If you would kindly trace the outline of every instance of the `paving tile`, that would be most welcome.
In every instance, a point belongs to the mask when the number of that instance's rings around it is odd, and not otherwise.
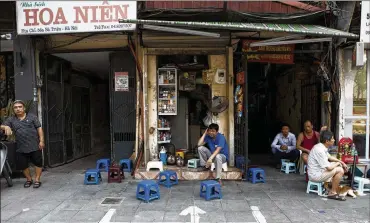
[[[6,221],[15,216],[19,214],[22,211],[7,210],[5,211],[1,210],[1,222]]]
[[[200,222],[226,222],[227,220],[225,215],[224,212],[207,212],[204,214],[200,214]],[[188,216],[188,221],[190,220],[190,216]]]
[[[87,222],[98,222],[103,218],[107,211],[102,211],[98,210],[92,211],[88,211],[80,210],[82,211],[78,211],[77,214],[75,214],[71,220],[71,222],[77,222],[75,221],[82,222],[80,221]]]
[[[40,223],[49,222],[70,222],[71,220],[78,212],[77,210],[56,210],[52,211],[43,218],[41,219]]]
[[[20,212],[24,210],[22,209],[25,209],[33,207],[35,203],[32,201],[15,201],[2,208],[1,207],[1,211],[6,211],[10,210],[14,211],[18,211]]]
[[[194,206],[195,206],[203,210],[203,211],[210,212],[223,212],[223,210],[221,200],[217,199],[208,201],[204,200],[194,200]],[[184,210],[186,208],[185,206]],[[178,210],[181,211],[183,210]]]
[[[85,205],[81,208],[81,211],[103,211],[107,212],[111,207],[111,205],[101,205],[101,201],[102,203],[103,199],[93,199],[95,200],[91,200]]]
[[[342,207],[337,209],[338,211],[336,215],[334,217],[338,220],[344,220],[367,221],[365,220],[369,221],[370,219],[370,213],[368,208],[346,208]]]
[[[167,205],[167,201],[169,200],[163,200],[162,198],[159,200],[153,200],[148,203],[142,202],[138,207],[137,212],[146,211],[163,211],[163,207],[166,207]]]
[[[181,217],[180,212],[176,211],[168,211],[167,213],[166,211],[164,217],[163,222],[190,222],[190,216],[182,216]],[[202,222],[205,222],[203,221],[202,220],[201,218],[201,221]]]
[[[242,192],[236,193],[230,193],[223,191],[222,192],[222,199],[225,200],[244,200],[246,199],[245,195],[246,194]]]
[[[162,222],[164,218],[165,212],[163,211],[142,211],[140,212],[136,212],[136,213],[132,221],[130,222]]]
[[[15,222],[13,223],[20,222],[28,222],[26,223],[36,222],[40,221],[43,217],[47,215],[50,212],[47,210],[31,210],[27,211],[24,211],[13,217],[8,220],[10,222]]]
[[[61,203],[57,208],[56,206],[56,210],[80,210],[91,201],[89,200],[81,200],[75,199],[77,200],[66,200]]]
[[[42,197],[42,200],[63,200],[68,199],[74,195],[75,191],[56,191],[52,193],[51,193],[47,196]]]
[[[299,201],[301,200],[291,199],[277,199],[273,201],[281,210],[300,210],[300,209],[304,210],[307,208]]]
[[[246,200],[255,199],[269,199],[269,197],[266,192],[262,191],[255,191],[251,192],[244,192],[244,196],[246,197]]]
[[[246,211],[250,211],[250,209],[249,205],[247,201],[235,200],[221,200],[222,208],[225,212],[231,212]]]
[[[260,199],[256,198],[258,199],[248,199],[247,202],[251,208],[251,206],[257,206],[260,210],[269,211],[280,211],[280,209],[272,200],[268,199]]]
[[[191,198],[183,198],[185,199],[177,198],[171,198],[169,199],[165,208],[165,211],[173,211],[182,210],[190,206],[194,205],[194,200],[191,196]]]
[[[274,223],[278,222],[281,223],[286,222],[284,223],[289,223],[291,222],[285,214],[281,211],[269,211],[262,209],[260,209],[261,212],[264,217],[265,217],[267,223],[268,222]]]
[[[238,212],[234,211],[230,211],[224,212],[225,218],[227,222],[256,222],[256,221],[251,211],[249,210],[247,211],[242,211]]]
[[[295,222],[322,222],[322,220],[314,213],[308,210],[300,210],[299,212],[295,212],[291,210],[282,210],[285,216],[286,215],[290,221]]]
[[[56,200],[42,200],[44,201],[40,201],[36,203],[31,207],[32,211],[33,209],[40,210],[53,210],[57,207],[62,203],[62,201]]]

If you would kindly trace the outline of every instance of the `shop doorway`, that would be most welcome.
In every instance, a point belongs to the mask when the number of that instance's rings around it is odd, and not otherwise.
[[[43,85],[45,110],[44,114],[45,132],[47,140],[47,149],[46,153],[47,163],[52,167],[67,163],[86,156],[95,155],[94,162],[99,158],[110,158],[117,160],[130,157],[133,151],[135,139],[136,99],[135,63],[128,51],[121,52],[99,51],[97,52],[78,52],[49,54],[45,56],[41,65],[45,84]],[[115,81],[115,75],[123,73],[128,74],[127,88],[117,88]]]
[[[208,108],[212,98],[211,87],[203,81],[203,71],[208,69],[208,55],[175,55],[167,56],[158,56],[157,63],[158,71],[158,127],[158,147],[164,146],[171,150],[170,153],[174,153],[173,149],[179,150],[180,149],[187,151],[194,156],[197,156],[196,152],[197,142],[204,131],[207,127],[203,120],[207,115]],[[174,87],[168,86],[171,84],[161,84],[167,81],[162,82],[160,75],[163,70],[171,71],[171,69],[176,70],[176,77],[178,84]],[[166,103],[173,103],[165,98],[174,98],[175,107],[177,106],[176,110],[171,114],[166,113]]]
[[[297,72],[297,65],[272,65],[260,63],[248,63],[248,69],[249,97],[248,95],[249,107],[249,146],[251,154],[267,154],[271,152],[271,143],[276,135],[281,131],[281,124],[286,123],[290,126],[290,130],[297,138],[299,133],[303,130],[303,124],[306,120],[310,120],[313,124],[315,130],[320,129],[321,121],[321,110],[320,101],[321,89],[320,80],[315,73],[311,73],[309,70],[303,74],[303,72]]]

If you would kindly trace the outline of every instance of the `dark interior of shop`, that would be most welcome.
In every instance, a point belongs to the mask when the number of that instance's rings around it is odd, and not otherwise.
[[[44,78],[44,89],[47,93],[44,99],[46,110],[44,118],[46,123],[45,133],[48,137],[49,151],[48,161],[50,166],[58,165],[63,163],[72,161],[85,156],[93,154],[107,153],[101,156],[106,156],[110,154],[109,113],[109,94],[108,79],[110,70],[109,57],[109,52],[86,52],[84,53],[62,53],[51,55],[45,55],[41,68]]]
[[[249,112],[248,116],[249,122],[249,150],[250,154],[271,154],[271,150],[270,145],[277,133],[279,134],[282,122],[290,125],[290,131],[297,136],[302,129],[304,120],[311,120],[315,129],[319,129],[320,121],[320,104],[317,98],[320,93],[320,81],[315,77],[315,73],[309,71],[306,78],[302,79],[295,65],[256,63],[248,63],[248,96]]]

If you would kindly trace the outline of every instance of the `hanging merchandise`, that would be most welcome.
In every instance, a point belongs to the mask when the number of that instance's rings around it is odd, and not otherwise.
[[[241,85],[237,85],[236,89],[235,90],[234,97],[234,101],[237,106],[237,115],[238,117],[242,117],[243,113],[243,90]]]

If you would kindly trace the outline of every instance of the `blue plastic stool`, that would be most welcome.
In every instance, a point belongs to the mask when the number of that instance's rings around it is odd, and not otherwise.
[[[178,180],[177,173],[175,171],[169,170],[164,170],[166,171],[162,171],[159,173],[158,184],[163,185],[168,188],[173,187],[171,186],[176,185],[178,184]],[[163,180],[162,177],[165,177]]]
[[[100,172],[98,169],[89,169],[85,172],[85,176],[84,183],[86,185],[95,185],[99,184],[102,179]]]
[[[236,161],[235,159],[236,163],[236,168],[242,169],[240,168],[244,167],[242,166],[245,165],[245,160],[244,156],[242,156],[238,155],[237,157],[236,155]]]
[[[155,181],[151,180],[142,180],[137,186],[137,188],[136,195],[137,199],[145,200],[143,201],[148,202],[155,199],[160,199],[160,192],[158,184]]]
[[[119,162],[119,164],[121,168],[122,171],[125,172],[131,172],[132,167],[131,163],[132,164],[131,160],[129,159],[121,159]]]
[[[209,180],[201,182],[200,189],[200,197],[204,197],[203,198],[208,201],[214,198],[217,198],[222,199],[222,195],[221,186],[217,181],[212,180]]]
[[[259,168],[252,168],[248,169],[248,173],[247,176],[248,176],[247,180],[252,182],[253,184],[256,183],[262,182],[265,183],[265,173],[263,169]]]
[[[96,169],[99,169],[97,170],[108,172],[109,170],[110,163],[110,159],[99,159],[98,161],[97,159]]]

